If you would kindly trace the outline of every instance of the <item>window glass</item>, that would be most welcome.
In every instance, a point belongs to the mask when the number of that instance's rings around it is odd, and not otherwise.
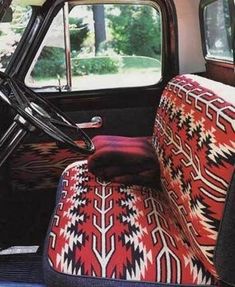
[[[13,11],[12,20],[13,21],[4,23],[5,22],[0,22],[0,71],[4,72],[16,48],[31,17],[32,11],[31,7],[27,6],[27,7],[14,4],[14,0],[12,5],[11,6],[11,7]]]
[[[218,0],[207,5],[204,11],[204,19],[205,35],[207,52],[207,56],[209,57],[227,60],[233,60],[232,37],[232,32],[230,15],[229,10],[229,5],[228,0]]]
[[[63,17],[63,11],[60,11],[54,19],[40,47],[28,73],[27,80],[26,79],[27,84],[33,87],[39,87],[43,86],[49,88],[54,88],[59,89],[67,86],[66,77],[66,71],[65,48],[64,36]]]
[[[47,33],[46,40],[26,79],[26,85],[37,87],[44,87],[53,84],[58,85],[58,76],[64,84],[61,84],[62,88],[70,88],[73,90],[85,90],[124,87],[144,86],[156,84],[161,78],[162,36],[161,15],[157,9],[149,5],[135,4],[97,4],[95,5],[78,5],[69,7],[69,12],[66,17],[66,9],[64,12],[65,17],[60,17],[60,21],[55,18],[52,25],[62,32],[55,34],[52,29]],[[47,63],[50,70],[45,69],[45,57],[47,57]],[[64,47],[57,46],[64,42],[68,38]],[[44,50],[51,50],[51,54],[45,53]],[[62,49],[66,57],[66,61],[62,54]],[[71,84],[69,80],[71,74]],[[66,78],[68,82],[64,82]]]

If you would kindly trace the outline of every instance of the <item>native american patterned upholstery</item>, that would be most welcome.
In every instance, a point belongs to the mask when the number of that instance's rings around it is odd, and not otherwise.
[[[77,162],[69,166],[62,175],[58,191],[57,203],[51,223],[45,248],[44,264],[46,281],[49,286],[149,286],[148,282],[195,285],[204,284],[217,284],[219,279],[213,264],[213,256],[228,189],[234,170],[235,146],[235,111],[234,98],[234,89],[196,76],[185,75],[177,77],[170,81],[164,91],[156,116],[153,139],[153,145],[160,164],[161,179],[156,177],[156,181],[161,180],[162,189],[155,190],[141,186],[127,186],[100,180],[88,171],[86,161]]]
[[[23,144],[13,153],[9,160],[11,182],[13,189],[20,192],[29,190],[33,188],[34,191],[39,191],[51,189],[51,190],[56,189],[60,177],[62,172],[67,166],[75,161],[84,159],[84,155],[79,155],[74,151],[67,148],[62,148],[58,146],[55,142],[42,142],[44,143]],[[78,140],[77,143],[82,144],[84,143]]]

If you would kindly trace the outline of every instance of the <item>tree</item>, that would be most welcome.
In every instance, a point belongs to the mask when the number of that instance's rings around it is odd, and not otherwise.
[[[93,15],[94,22],[95,38],[95,52],[97,55],[101,43],[106,41],[106,35],[105,20],[104,9],[104,5],[92,5]]]
[[[13,18],[11,22],[5,23],[0,23],[0,68],[1,70],[5,70],[11,58],[26,27],[28,23],[31,16],[32,10],[29,6],[26,7],[15,4],[11,6],[13,10]]]
[[[158,58],[161,53],[161,27],[160,18],[155,9],[149,6],[145,5],[122,5],[113,5],[115,10],[119,10],[119,13],[109,13],[108,17],[110,21],[109,24],[112,30],[113,40],[113,47],[118,53],[122,53],[126,55],[130,55],[147,56],[151,57]]]
[[[14,33],[22,35],[28,23],[32,13],[32,8],[29,6],[22,6],[16,5],[18,6],[13,6],[14,10],[13,17],[11,24],[12,31],[14,31]]]
[[[71,50],[74,51],[80,51],[83,43],[84,41],[87,37],[89,32],[89,27],[88,29],[87,24],[84,24],[82,19],[70,17],[69,19],[70,31],[70,36]]]

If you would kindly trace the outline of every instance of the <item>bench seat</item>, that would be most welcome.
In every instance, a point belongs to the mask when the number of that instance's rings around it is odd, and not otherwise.
[[[117,183],[104,181],[89,172],[86,161],[76,162],[68,167],[62,175],[58,189],[56,208],[52,217],[45,246],[44,259],[45,278],[48,286],[103,286],[161,286],[161,284],[218,285],[221,278],[214,262],[214,255],[225,207],[226,197],[234,191],[231,187],[234,170],[235,148],[235,89],[194,75],[182,75],[176,77],[169,82],[164,91],[156,115],[152,143],[160,168],[160,176],[155,180],[162,185],[157,189],[134,185],[129,186]]]

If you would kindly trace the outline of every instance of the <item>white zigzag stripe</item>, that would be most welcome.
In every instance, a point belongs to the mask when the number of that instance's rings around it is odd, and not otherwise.
[[[182,154],[183,154],[185,159],[180,160],[186,167],[191,166],[193,167],[195,173],[190,173],[194,181],[199,180],[201,181],[211,189],[216,191],[222,195],[222,200],[218,195],[215,199],[215,200],[220,201],[220,200],[224,201],[224,194],[226,194],[227,190],[226,188],[222,188],[213,184],[202,175],[201,169],[200,162],[197,156],[193,157],[193,153],[191,148],[189,145],[185,144],[185,150],[183,147],[182,143],[182,139],[177,135],[175,135],[175,139],[174,140],[173,133],[167,126],[165,127],[164,128],[160,121],[156,118],[156,121],[158,121],[158,126],[160,126],[163,133],[167,140],[165,141],[166,145],[171,146],[169,145],[174,145],[175,148],[171,150],[175,155]],[[207,196],[214,197],[212,194],[207,194]],[[215,179],[215,175],[214,174],[213,179]],[[207,168],[205,168],[205,171],[207,171]],[[219,177],[217,181],[220,181]],[[207,174],[210,175],[209,171]]]

